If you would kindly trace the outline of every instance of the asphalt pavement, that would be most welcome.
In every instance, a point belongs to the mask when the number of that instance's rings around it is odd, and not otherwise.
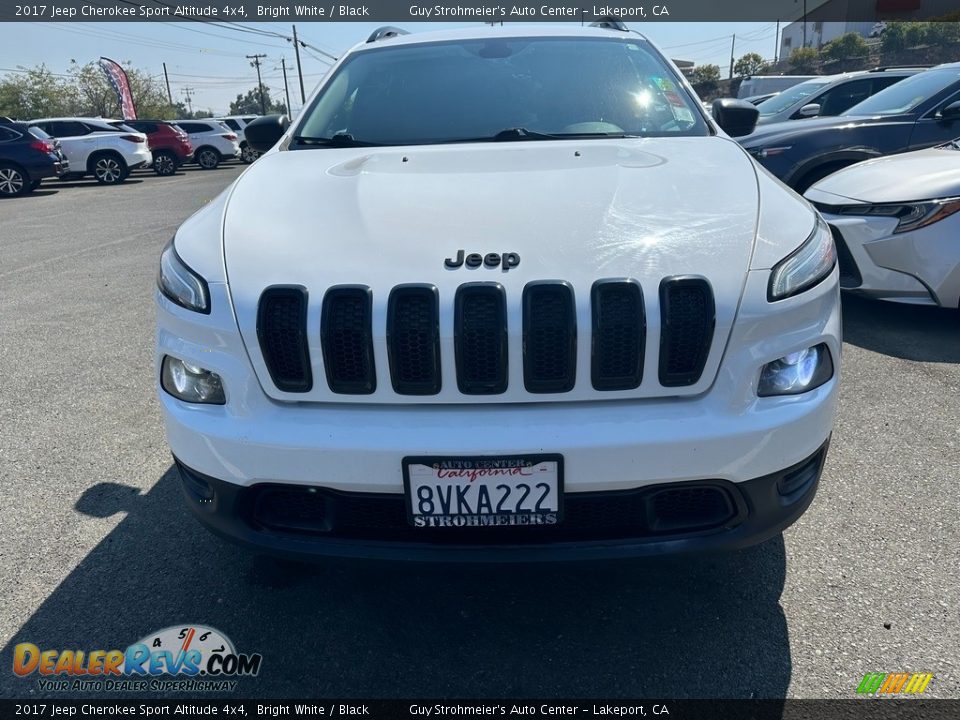
[[[209,535],[184,509],[165,439],[153,381],[154,286],[159,252],[181,221],[217,195],[241,170],[235,165],[208,172],[191,169],[166,179],[140,172],[120,187],[103,188],[90,181],[46,184],[33,195],[0,203],[0,697],[40,697],[36,676],[22,680],[11,673],[13,645],[22,641],[57,649],[121,649],[155,630],[197,622],[222,630],[242,652],[263,653],[260,677],[242,680],[237,694],[260,697],[758,697],[851,697],[865,672],[933,672],[928,697],[960,696],[960,312],[845,299],[843,375],[839,416],[819,494],[807,514],[780,538],[736,554],[623,563],[529,566],[297,565],[256,557]]]

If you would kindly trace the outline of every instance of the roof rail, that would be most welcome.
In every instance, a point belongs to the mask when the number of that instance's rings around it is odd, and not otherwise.
[[[402,35],[406,35],[410,34],[409,31],[393,26],[382,26],[374,31],[365,42],[370,43],[389,38],[397,37]]]
[[[620,31],[625,32],[629,32],[629,28],[624,23],[614,16],[610,15],[606,15],[601,17],[598,21],[591,23],[589,27],[594,27]]]
[[[881,72],[889,70],[908,69],[926,69],[934,66],[930,64],[896,64],[898,65],[880,66],[871,69],[869,72]]]

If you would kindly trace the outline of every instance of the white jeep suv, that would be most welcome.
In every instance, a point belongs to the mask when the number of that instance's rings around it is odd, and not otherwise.
[[[257,115],[246,115],[244,116],[228,116],[213,118],[235,132],[237,136],[241,154],[240,158],[243,163],[248,164],[252,163],[259,157],[259,153],[252,148],[246,141],[243,128],[258,117]]]
[[[771,537],[796,520],[815,496],[834,420],[841,346],[838,277],[831,233],[810,205],[764,172],[724,130],[748,132],[758,117],[754,106],[735,100],[718,101],[710,118],[678,70],[647,39],[612,22],[603,27],[475,28],[411,36],[391,28],[376,32],[336,63],[293,124],[275,115],[246,126],[247,140],[265,154],[216,199],[183,224],[161,254],[155,377],[187,505],[212,531],[263,551],[290,555],[443,560],[592,558],[740,547]]]
[[[150,165],[153,160],[146,135],[128,126],[114,126],[104,118],[45,118],[28,121],[28,125],[38,128],[60,141],[62,151],[70,163],[70,173],[60,176],[61,181],[92,174],[100,184],[116,184],[125,181],[132,170]]]

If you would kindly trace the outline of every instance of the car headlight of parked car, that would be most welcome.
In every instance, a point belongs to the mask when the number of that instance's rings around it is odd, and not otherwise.
[[[222,382],[220,376],[213,372],[171,356],[164,356],[161,369],[161,385],[166,392],[183,401],[193,403],[221,405],[226,403]]]
[[[893,232],[896,234],[918,229],[939,221],[960,211],[960,197],[955,197],[912,203],[847,206],[839,207],[839,214],[847,215],[899,218],[899,223]]]
[[[798,249],[775,265],[771,272],[768,290],[768,301],[773,301],[785,299],[811,288],[828,276],[835,266],[837,257],[832,234],[826,222],[818,215],[813,232]]]
[[[210,313],[209,293],[206,281],[187,266],[180,258],[176,252],[173,239],[166,246],[161,254],[158,278],[158,286],[163,295],[178,305],[190,310],[206,314]]]
[[[791,353],[765,365],[762,370],[758,388],[758,395],[763,397],[798,394],[812,390],[827,382],[833,375],[833,364],[830,352],[826,344],[820,344],[797,352]]]

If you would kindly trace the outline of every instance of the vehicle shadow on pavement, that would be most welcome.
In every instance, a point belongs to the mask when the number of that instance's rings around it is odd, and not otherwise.
[[[746,551],[725,555],[595,564],[493,565],[335,564],[302,565],[258,557],[208,534],[184,508],[172,466],[146,495],[118,483],[102,483],[87,490],[74,506],[83,515],[101,518],[126,515],[53,592],[0,652],[0,696],[41,695],[34,675],[22,680],[10,674],[14,644],[28,641],[44,648],[122,649],[151,632],[174,625],[205,624],[224,632],[241,652],[263,654],[260,676],[240,680],[236,697],[416,698],[421,697],[668,698],[785,697],[792,670],[786,619],[779,602],[785,579],[785,551],[782,536]]]
[[[63,189],[68,188],[101,187],[105,189],[110,189],[127,187],[139,184],[144,181],[139,178],[131,176],[126,179],[122,182],[111,185],[102,184],[92,178],[81,179],[60,181],[56,181],[56,184],[51,183],[51,188]]]
[[[928,306],[919,306],[880,301],[845,294],[842,299],[843,341],[865,349],[906,360],[925,362],[960,363],[960,311]]]

